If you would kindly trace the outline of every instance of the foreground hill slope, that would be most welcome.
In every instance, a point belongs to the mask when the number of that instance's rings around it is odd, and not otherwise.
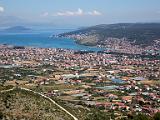
[[[76,40],[79,44],[90,45],[103,45],[103,41],[107,40],[108,38],[112,38],[125,39],[135,45],[147,46],[153,44],[154,44],[155,40],[159,40],[160,38],[160,23],[124,23],[121,23],[117,24],[109,24],[111,25],[104,24],[86,28],[83,28],[79,30],[71,32],[58,35],[58,37],[70,37],[76,39]]]
[[[15,89],[15,90],[2,93],[0,93],[0,119],[15,120],[53,120],[72,120],[72,118],[70,116],[46,99],[32,93],[29,93],[26,91],[18,89]]]

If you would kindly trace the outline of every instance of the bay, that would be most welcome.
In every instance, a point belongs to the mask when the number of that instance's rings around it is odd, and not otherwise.
[[[67,49],[78,50],[95,51],[102,51],[102,48],[93,47],[81,45],[77,44],[73,39],[63,38],[61,38],[49,37],[54,34],[52,33],[58,34],[56,33],[60,33],[60,31],[51,32],[37,31],[39,32],[25,33],[0,33],[0,44],[5,44],[19,46],[31,47],[46,48],[58,48]]]

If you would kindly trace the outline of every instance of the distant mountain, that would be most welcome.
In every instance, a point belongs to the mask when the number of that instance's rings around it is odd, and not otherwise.
[[[23,26],[13,26],[15,27],[10,27],[4,30],[6,32],[26,32],[32,30],[29,28],[27,28]]]
[[[86,45],[92,45],[103,44],[103,41],[105,41],[109,38],[115,38],[120,39],[124,38],[128,41],[138,45],[143,45],[147,46],[153,44],[154,40],[160,39],[160,23],[120,23],[118,24],[103,24],[81,29],[76,31],[65,33],[58,35],[60,37],[70,37],[76,39],[78,43]]]

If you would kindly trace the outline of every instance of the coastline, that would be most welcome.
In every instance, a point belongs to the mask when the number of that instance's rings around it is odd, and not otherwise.
[[[34,47],[39,48],[58,48],[67,49],[76,50],[93,51],[104,51],[104,48],[102,48],[95,46],[88,46],[80,44],[77,43],[75,39],[67,38],[62,38],[52,37],[48,37],[51,35],[44,33],[40,34],[42,35],[34,34],[22,34],[6,35],[0,35],[0,44],[4,44],[16,46]]]

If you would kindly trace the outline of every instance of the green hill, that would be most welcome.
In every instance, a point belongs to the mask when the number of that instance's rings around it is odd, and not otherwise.
[[[62,37],[70,37],[76,39],[78,43],[86,45],[92,45],[103,44],[103,41],[107,40],[109,38],[117,38],[119,39],[124,38],[128,41],[135,45],[146,45],[144,46],[152,45],[154,42],[154,40],[160,39],[160,23],[121,23],[117,24],[108,24],[110,25],[104,24],[95,26],[81,29],[79,30],[67,33],[64,33],[57,36]],[[79,37],[80,35],[81,37],[81,38]],[[76,36],[79,35],[78,37]]]

